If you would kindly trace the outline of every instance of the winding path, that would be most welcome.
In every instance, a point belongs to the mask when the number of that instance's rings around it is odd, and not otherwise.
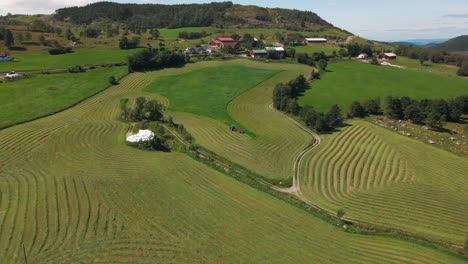
[[[318,206],[304,196],[301,191],[300,184],[300,175],[299,168],[302,162],[304,157],[315,148],[320,145],[321,141],[319,135],[315,133],[311,130],[305,126],[301,124],[292,118],[280,111],[288,120],[289,120],[294,124],[311,135],[315,139],[313,143],[307,147],[301,152],[297,156],[294,161],[293,170],[293,185],[289,188],[281,188],[275,186],[271,187],[278,191],[291,194],[295,196],[304,202],[311,207],[317,209],[324,211],[331,215],[336,216],[336,213],[334,212]],[[352,222],[356,222],[355,220],[345,217],[342,218],[346,220]],[[273,106],[273,104],[269,104],[269,109],[276,111]]]

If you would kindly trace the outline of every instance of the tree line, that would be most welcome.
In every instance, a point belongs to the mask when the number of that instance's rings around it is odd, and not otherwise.
[[[363,117],[370,114],[375,115],[383,114],[392,119],[399,120],[406,120],[416,124],[425,124],[433,129],[441,129],[446,121],[455,122],[460,122],[461,114],[468,114],[468,95],[463,95],[455,98],[451,98],[447,100],[443,99],[429,99],[415,100],[407,96],[400,97],[394,96],[388,96],[384,99],[383,110],[380,106],[380,99],[378,98],[364,101],[365,102],[353,102],[350,106],[348,117]]]
[[[153,48],[148,48],[143,50],[139,51],[133,55],[128,57],[128,68],[129,72],[148,70],[160,69],[165,68],[182,66],[189,61],[189,57],[185,56],[182,54],[172,51],[155,49]]]
[[[428,48],[424,48],[404,45],[399,45],[396,50],[396,53],[401,56],[406,56],[413,59],[418,59],[421,61],[421,65],[425,61],[430,61],[434,63],[443,63],[455,65],[461,68],[457,72],[458,75],[463,76],[468,76],[468,56],[463,54],[455,53],[450,53],[443,51]]]

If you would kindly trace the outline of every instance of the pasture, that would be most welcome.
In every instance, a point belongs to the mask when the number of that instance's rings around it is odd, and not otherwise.
[[[363,63],[351,62],[345,62],[341,63],[331,64],[327,67],[328,72],[324,74],[320,80],[314,81],[311,85],[311,89],[305,92],[304,96],[299,98],[299,105],[309,105],[313,106],[320,111],[328,111],[332,105],[337,104],[346,112],[353,101],[362,101],[379,97],[383,100],[387,95],[400,96],[408,96],[415,99],[430,98],[445,98],[458,96],[466,93],[468,86],[468,80],[455,77],[442,76],[424,72],[420,72],[407,69],[401,69],[383,66],[377,66]]]
[[[399,56],[396,60],[392,60],[390,63],[406,67],[406,68],[419,71],[448,76],[453,76],[462,78],[456,74],[458,67],[443,64],[439,63],[434,63],[427,61],[421,66],[419,59],[412,59],[408,57]]]
[[[229,130],[230,124],[214,115],[209,116],[185,112],[179,112],[171,113],[177,123],[183,124],[194,137],[196,143],[277,183],[287,184],[291,180],[292,174],[292,166],[296,155],[312,141],[312,137],[294,125],[282,114],[269,108],[273,88],[279,82],[286,82],[296,77],[300,74],[307,74],[310,68],[303,65],[297,65],[273,63],[264,63],[247,60],[229,60],[231,61],[201,62],[187,65],[183,68],[174,70],[167,74],[173,79],[198,71],[201,67],[210,69],[220,68],[244,67],[246,71],[241,72],[238,76],[238,82],[243,82],[244,76],[248,75],[251,68],[264,71],[277,72],[271,78],[265,79],[255,84],[243,93],[222,106],[221,111],[226,112],[232,120],[242,128],[252,133],[242,135]],[[225,74],[221,71],[212,73],[211,79],[222,79]],[[168,98],[170,110],[173,100],[179,100],[175,96]],[[206,100],[217,95],[215,90],[212,95],[206,95]],[[199,104],[198,99],[190,104]],[[182,98],[190,97],[184,94]],[[193,94],[194,99],[199,95]],[[153,87],[152,83],[149,87]]]
[[[210,67],[206,67],[181,74],[164,76],[160,77],[144,89],[143,91],[157,93],[162,95],[170,100],[169,110],[179,112],[188,112],[209,117],[217,120],[227,125],[235,123],[229,115],[227,111],[227,106],[229,102],[247,90],[266,80],[280,71],[278,70],[255,68],[237,64],[225,63],[227,64]]]
[[[0,72],[15,71],[45,70],[50,69],[65,69],[73,66],[80,65],[106,64],[115,63],[126,62],[128,56],[133,54],[138,51],[135,49],[131,50],[109,49],[105,50],[83,49],[79,49],[72,53],[60,55],[51,55],[48,53],[38,53],[16,54],[11,55],[19,61],[17,62],[4,62],[0,63]]]
[[[53,112],[77,102],[102,90],[109,85],[108,78],[111,76],[118,78],[127,72],[127,67],[113,67],[109,68],[99,68],[82,73],[71,73],[53,74],[35,75],[34,77],[15,81],[8,81],[0,84],[0,107],[2,110],[0,117],[0,128],[32,119],[38,116],[44,115]]]
[[[142,89],[161,75],[179,73],[182,69],[168,69],[162,71],[132,74],[124,78],[120,83],[74,107],[55,115],[0,131],[0,263],[25,263],[22,244],[29,263],[266,263],[464,263],[464,261],[433,249],[399,240],[384,237],[349,234],[312,216],[297,208],[225,176],[181,153],[148,152],[128,147],[123,140],[129,125],[117,120],[119,99],[142,95]],[[271,92],[263,87],[249,90],[248,98],[256,94],[266,102]],[[260,104],[266,115],[272,115],[272,120],[280,116],[268,111],[268,102]],[[279,77],[290,78],[282,72]]]
[[[468,200],[466,194],[468,190],[468,180],[466,176],[468,169],[468,160],[416,140],[411,139],[362,120],[353,120],[341,132],[321,136],[321,144],[304,158],[301,168],[300,186],[303,194],[315,203],[333,211],[343,207],[348,217],[372,223],[399,228],[461,245],[468,235],[466,224],[468,213],[460,208],[468,208]]]
[[[339,52],[338,51],[341,49],[338,47],[331,46],[329,45],[314,44],[312,45],[308,45],[294,46],[290,48],[294,48],[296,51],[296,53],[305,53],[310,54],[316,52],[323,52],[327,55],[332,55],[333,51]]]

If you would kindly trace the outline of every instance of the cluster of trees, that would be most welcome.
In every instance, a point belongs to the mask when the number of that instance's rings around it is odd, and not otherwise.
[[[73,51],[71,47],[67,47],[59,46],[61,47],[57,47],[49,49],[48,51],[50,55],[57,55],[69,53],[72,53]]]
[[[306,105],[302,109],[297,102],[297,98],[309,87],[306,79],[302,74],[296,78],[290,81],[286,84],[281,83],[277,84],[273,91],[273,106],[275,109],[283,111],[290,114],[297,115],[301,118],[308,127],[320,133],[332,130],[333,128],[341,125],[343,121],[341,111],[338,105],[334,105],[327,113],[322,113],[317,111],[311,106]]]
[[[140,38],[135,36],[130,39],[126,38],[128,37],[124,35],[123,34],[119,40],[119,48],[122,49],[132,49],[137,48],[140,42]]]
[[[93,27],[89,27],[85,29],[82,34],[84,34],[82,35],[88,38],[96,38],[100,35],[101,31],[101,30],[98,29]]]
[[[342,126],[343,121],[343,116],[340,109],[338,105],[333,105],[327,113],[317,112],[312,106],[306,105],[301,110],[299,115],[308,127],[320,133],[327,132],[332,130],[336,127]]]
[[[434,63],[443,63],[455,65],[461,68],[456,73],[461,76],[468,76],[468,56],[458,53],[450,53],[443,51],[433,49],[425,48],[403,45],[399,45],[395,52],[401,56],[406,56],[413,59],[419,59],[422,65],[426,61],[430,61]]]
[[[328,66],[328,58],[325,54],[324,52],[315,52],[310,55],[306,53],[300,53],[296,54],[296,60],[300,63],[308,65],[313,67],[317,67],[320,71],[325,71],[327,66]]]
[[[190,59],[182,54],[172,51],[164,50],[160,50],[152,48],[148,48],[140,51],[131,56],[128,57],[128,66],[129,72],[144,70],[148,70],[183,66]]]
[[[250,50],[253,49],[261,49],[265,48],[265,45],[261,39],[258,39],[254,38],[251,34],[245,33],[240,39],[237,37],[236,36],[237,34],[230,36],[237,40],[240,40],[241,42],[242,47],[243,47]]]
[[[132,109],[127,107],[126,103],[121,105],[122,115],[122,119],[130,121],[162,121],[163,117],[164,106],[157,101],[153,99],[148,101],[145,97],[137,97],[135,101],[135,108]]]
[[[209,26],[222,19],[225,10],[233,6],[232,2],[201,4],[170,5],[150,4],[143,5],[133,4],[122,4],[107,2],[98,2],[82,7],[75,7],[65,8],[57,10],[54,19],[62,21],[68,20],[76,24],[90,24],[99,20],[106,20],[124,22],[128,23],[128,29],[134,32],[138,30],[144,31],[145,29],[168,27],[169,28],[192,27],[198,27]]]
[[[448,121],[455,122],[459,122],[462,114],[468,114],[468,95],[465,95],[447,100],[441,99],[429,99],[415,100],[405,96],[403,97],[387,96],[384,101],[383,109],[383,113],[391,119],[402,120],[407,120],[417,124],[425,124],[434,129],[438,129],[442,128],[444,122]],[[363,117],[368,114],[381,114],[382,110],[380,107],[380,99],[377,98],[372,100],[368,100],[362,103],[356,102],[352,102],[348,115],[350,117]]]
[[[59,35],[62,34],[62,29],[59,27],[53,27],[53,26],[48,24],[42,20],[37,19],[33,21],[32,21],[30,25],[29,26],[29,30],[35,32],[40,32],[55,33]]]
[[[182,31],[178,33],[178,37],[184,39],[197,39],[205,37],[210,35],[205,31],[197,32],[190,32]]]
[[[346,55],[350,56],[355,57],[363,53],[367,54],[370,57],[374,56],[373,55],[372,47],[368,44],[366,43],[361,45],[361,44],[356,43],[353,43],[346,45],[347,52],[348,54]]]
[[[4,40],[4,42],[5,46],[9,48],[13,46],[15,42],[14,36],[12,32],[11,31],[7,29],[3,29],[0,34],[0,39]]]

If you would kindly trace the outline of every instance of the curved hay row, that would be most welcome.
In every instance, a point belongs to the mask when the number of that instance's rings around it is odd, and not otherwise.
[[[240,183],[181,153],[166,153],[142,151],[126,146],[123,136],[128,125],[117,120],[119,98],[133,98],[140,95],[138,91],[155,77],[166,71],[132,74],[123,79],[120,84],[62,113],[26,124],[0,131],[0,155],[9,159],[0,161],[0,263],[23,263],[22,246],[24,242],[29,263],[295,263],[428,263],[458,263],[461,261],[428,248],[392,239],[347,234],[288,204]],[[298,149],[285,134],[275,140],[276,132],[260,131],[255,139],[224,132],[224,128],[214,122],[215,130],[198,130],[205,135],[219,134],[208,140],[214,145],[220,139],[227,149],[244,154],[260,163],[268,164],[271,175],[279,175],[274,168],[286,172],[291,165],[282,162]],[[284,126],[285,130],[296,134],[292,140],[311,140],[288,123],[281,122],[270,127]],[[254,154],[249,154],[253,146],[259,150]],[[274,154],[260,155],[264,149]],[[268,113],[268,105],[259,107]],[[202,127],[195,120],[192,126]]]
[[[355,120],[350,127],[345,127],[341,133],[323,137],[323,144],[307,156],[307,160],[301,169],[302,173],[301,187],[304,195],[313,201],[331,210],[345,209],[347,216],[373,223],[392,226],[449,240],[460,243],[468,233],[464,219],[468,218],[468,213],[458,209],[468,206],[468,200],[459,191],[466,190],[467,180],[461,173],[468,170],[468,163],[444,152],[438,152],[427,146],[362,121]]]
[[[249,67],[269,67],[284,70],[255,87],[245,92],[233,100],[228,106],[228,111],[232,118],[242,125],[256,136],[241,135],[229,130],[229,126],[208,118],[186,113],[175,113],[174,116],[178,122],[183,123],[195,138],[198,144],[226,158],[268,178],[279,180],[284,180],[292,178],[292,167],[295,157],[312,141],[312,137],[294,125],[280,113],[269,108],[273,87],[280,82],[286,82],[296,77],[300,74],[309,74],[309,68],[298,65],[286,65],[278,64],[274,65],[250,63]]]

